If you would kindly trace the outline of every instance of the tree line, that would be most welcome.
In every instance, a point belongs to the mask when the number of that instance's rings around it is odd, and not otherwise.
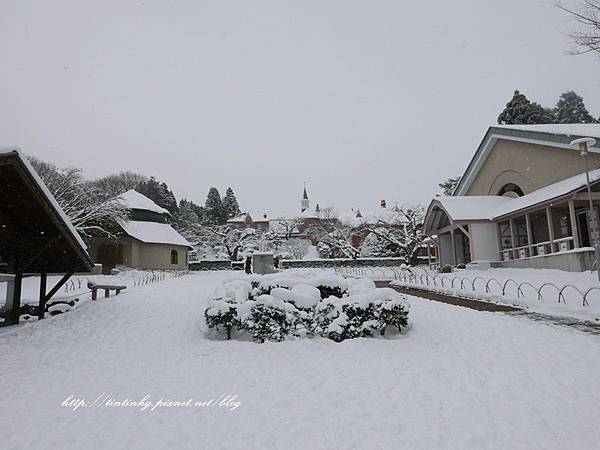
[[[561,94],[555,107],[551,108],[542,106],[539,103],[530,101],[526,95],[515,89],[513,96],[499,115],[497,119],[498,124],[504,125],[519,124],[559,124],[590,123],[598,123],[599,119],[594,118],[589,112],[585,106],[583,98],[573,91],[568,91]]]
[[[203,206],[185,198],[177,200],[173,192],[166,183],[139,173],[123,172],[91,180],[85,178],[81,169],[76,167],[62,168],[34,157],[29,157],[30,162],[83,237],[98,232],[111,235],[114,230],[114,221],[127,218],[127,211],[117,199],[122,194],[132,189],[144,195],[161,207],[169,211],[172,217],[172,223],[178,229],[196,225],[224,225],[227,220],[240,214],[239,204],[232,188],[228,187],[223,199],[215,186],[210,188]]]

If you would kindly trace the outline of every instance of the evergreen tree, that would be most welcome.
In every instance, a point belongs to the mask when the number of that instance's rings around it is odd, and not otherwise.
[[[210,187],[205,204],[205,211],[206,221],[211,224],[220,225],[225,223],[227,219],[227,214],[224,208],[218,189],[215,187]]]
[[[447,179],[441,183],[438,184],[444,196],[451,196],[461,179],[461,176],[454,176],[456,177],[451,177]]]
[[[591,115],[586,108],[582,97],[578,95],[573,91],[567,91],[561,95],[555,109],[555,115],[557,123],[596,123],[596,120]]]
[[[223,200],[223,207],[227,215],[228,219],[238,216],[241,212],[234,192],[231,187],[227,187],[226,194]]]
[[[140,183],[137,190],[150,199],[159,206],[169,211],[174,216],[176,216],[178,207],[176,199],[172,191],[169,190],[166,183],[159,183],[154,177],[150,177],[150,179]]]
[[[511,100],[507,103],[505,108],[498,117],[498,124],[508,125],[513,124],[540,124],[555,123],[555,118],[552,110],[543,107],[535,102],[530,102],[525,95],[516,90]]]
[[[198,223],[199,219],[192,206],[194,202],[191,202],[186,199],[183,199],[179,201],[178,213],[175,219],[176,225],[180,228],[184,228]]]

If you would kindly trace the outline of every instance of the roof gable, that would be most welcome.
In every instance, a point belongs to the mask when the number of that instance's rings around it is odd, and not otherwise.
[[[135,190],[132,189],[118,196],[118,200],[128,209],[135,209],[148,211],[155,212],[160,214],[164,214],[171,215],[169,211],[159,206],[149,198]]]
[[[600,124],[545,124],[543,125],[501,125],[489,127],[476,152],[463,175],[453,194],[455,196],[465,195],[476,178],[496,143],[499,139],[513,141],[523,142],[576,151],[570,145],[571,140],[581,137],[600,137]],[[600,153],[600,142],[589,149],[591,153]]]
[[[90,271],[94,264],[86,251],[86,246],[70,220],[27,159],[17,148],[0,151],[0,254],[13,269],[31,273],[46,272],[68,272],[72,270]]]

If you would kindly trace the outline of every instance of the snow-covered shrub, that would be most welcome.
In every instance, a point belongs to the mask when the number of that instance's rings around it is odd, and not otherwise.
[[[278,341],[282,341],[290,332],[297,322],[298,312],[294,306],[289,303],[276,299],[270,295],[262,295],[253,300],[245,303],[239,306],[237,310],[239,322],[242,328],[250,333],[255,341],[263,343],[265,340]]]
[[[391,289],[377,289],[371,280],[350,279],[346,280],[336,276],[324,278],[307,271],[304,277],[275,274],[249,277],[227,281],[216,290],[213,298],[205,312],[205,318],[209,328],[225,333],[230,340],[233,330],[249,334],[256,342],[281,341],[288,335],[307,336],[319,335],[338,341],[365,336],[384,335],[387,327],[393,327],[400,331],[406,326],[409,308],[402,295]],[[341,296],[331,295],[323,299],[324,288]]]
[[[373,336],[377,334],[384,335],[387,327],[394,327],[400,332],[408,323],[409,306],[398,293],[390,289],[378,289],[369,292],[365,291],[355,296],[347,297],[341,300],[331,297],[319,304],[315,313],[316,332],[338,342],[347,339],[366,336]]]
[[[225,331],[228,340],[231,339],[231,331],[240,324],[237,318],[237,313],[236,304],[226,300],[216,299],[211,302],[211,304],[205,311],[205,316],[206,322],[209,328],[213,328],[219,331]]]
[[[320,292],[321,298],[324,299],[334,296],[340,298],[348,294],[348,283],[345,278],[334,274],[326,276],[321,276],[317,277],[312,280],[312,285],[316,287]]]

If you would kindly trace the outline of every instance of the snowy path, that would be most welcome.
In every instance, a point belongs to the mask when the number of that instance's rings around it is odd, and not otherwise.
[[[570,448],[595,448],[600,438],[600,337],[504,314],[480,312],[418,299],[411,300],[413,329],[397,339],[361,339],[338,344],[321,338],[270,344],[206,340],[200,325],[206,296],[226,273],[200,273],[126,291],[115,299],[88,302],[75,311],[37,323],[0,330],[0,448],[209,448]],[[223,408],[164,408],[143,411],[133,408],[83,407],[75,411],[60,405],[71,394],[94,401],[102,393],[112,393],[113,398],[139,400],[147,394],[153,399],[206,400],[224,393],[237,394],[242,404],[234,412]]]

